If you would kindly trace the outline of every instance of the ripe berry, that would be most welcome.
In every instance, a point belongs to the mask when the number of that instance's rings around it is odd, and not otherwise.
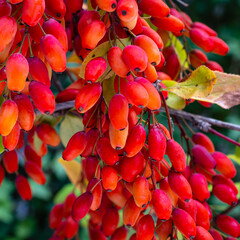
[[[17,171],[18,169],[18,156],[16,151],[14,149],[13,151],[5,152],[4,151],[3,158],[3,164],[5,168],[6,172],[11,173],[13,173]]]
[[[23,176],[22,175],[18,175],[15,181],[16,188],[20,196],[23,200],[30,200],[32,197],[32,193],[30,185],[27,179]]]

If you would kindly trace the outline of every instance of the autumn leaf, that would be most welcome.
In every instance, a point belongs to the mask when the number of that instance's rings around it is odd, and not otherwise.
[[[114,87],[114,83],[115,73],[111,78],[105,79],[103,82],[103,96],[107,105],[109,106],[109,103],[112,97],[116,94],[115,91]]]
[[[205,97],[203,95],[202,97],[198,96],[194,96],[191,98],[198,100],[204,101],[216,104],[222,107],[223,108],[228,109],[236,105],[240,105],[240,87],[239,89],[240,83],[240,76],[238,75],[229,74],[216,71],[213,71],[213,72],[217,78],[217,82],[214,86],[212,91],[210,95]]]
[[[169,92],[168,94],[168,98],[167,98],[166,102],[168,106],[174,109],[180,110],[184,108],[186,106],[185,99],[182,98],[173,93]]]
[[[167,91],[175,94],[180,97],[185,99],[194,98],[194,99],[199,98],[203,98],[209,96],[212,91],[213,87],[217,80],[217,78],[213,72],[208,68],[205,66],[201,66],[191,73],[189,77],[184,81],[179,83],[177,82],[171,86],[169,86],[168,82],[164,81],[162,82],[166,85],[168,85]]]

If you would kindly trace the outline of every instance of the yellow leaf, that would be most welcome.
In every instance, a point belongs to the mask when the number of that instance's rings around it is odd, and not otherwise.
[[[191,97],[197,100],[207,101],[208,102],[216,104],[222,107],[223,108],[228,109],[236,105],[240,105],[240,87],[239,89],[240,83],[240,76],[238,75],[224,73],[216,71],[214,71],[214,75],[215,74],[217,78],[217,82],[214,86],[212,91],[210,95],[205,97],[204,96],[200,97]]]
[[[175,49],[175,51],[178,57],[179,61],[181,65],[187,68],[188,66],[189,68],[187,59],[188,57],[186,51],[183,46],[183,45],[180,40],[176,37],[172,35],[172,39],[173,45]]]
[[[81,64],[82,62],[78,55],[77,55],[75,51],[74,52],[73,51],[69,57],[68,56],[67,63],[74,63]]]
[[[229,158],[240,165],[240,157],[236,155],[232,154],[227,156],[229,157]]]
[[[78,77],[81,66],[77,66],[79,67],[67,67],[67,70],[71,72],[77,77]]]
[[[189,77],[183,82],[177,83],[174,85],[170,87],[168,87],[167,91],[174,93],[180,97],[187,99],[192,98],[198,98],[205,97],[209,96],[212,90],[215,83],[216,83],[217,79],[215,75],[210,69],[205,66],[201,66],[191,73]]]
[[[112,46],[110,41],[108,41],[101,44],[88,54],[86,58],[84,60],[81,66],[80,65],[79,77],[84,79],[85,73],[85,69],[88,62],[97,57],[102,57],[106,59],[107,61],[107,53],[108,51],[111,47]],[[98,80],[98,82],[100,82],[107,78],[113,77],[114,73],[111,69],[111,68],[108,63],[108,65],[107,68],[105,72]],[[128,45],[130,42],[130,38],[124,38],[126,39],[121,39],[121,43],[117,38],[116,43],[116,45],[121,48],[123,48],[122,42],[124,45]]]
[[[104,80],[103,83],[103,96],[107,105],[108,107],[109,105],[109,103],[112,97],[116,94],[115,91],[114,87],[114,83],[115,73],[114,76],[110,78]]]
[[[59,162],[62,166],[66,172],[67,175],[71,182],[75,185],[78,183],[81,175],[82,168],[80,162],[79,162],[75,160],[70,161],[66,161],[61,158],[58,159]]]
[[[60,137],[63,144],[66,147],[69,140],[75,133],[83,130],[84,128],[82,121],[82,118],[75,116],[76,115],[67,114],[62,122],[60,126]]]
[[[163,80],[162,82],[165,86],[169,88],[170,87],[172,87],[177,84],[177,82],[173,80]]]
[[[180,110],[184,108],[186,104],[185,101],[186,100],[182,98],[173,93],[169,92],[168,95],[168,99],[166,101],[167,105],[172,108],[175,109]]]

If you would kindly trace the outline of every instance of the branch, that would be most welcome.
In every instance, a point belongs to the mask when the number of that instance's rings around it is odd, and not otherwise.
[[[225,210],[218,214],[221,215],[226,215],[227,214],[233,209],[239,205],[240,205],[240,198],[237,203],[237,204],[234,205],[229,207]]]

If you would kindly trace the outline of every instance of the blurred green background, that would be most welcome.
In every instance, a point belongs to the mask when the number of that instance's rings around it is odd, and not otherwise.
[[[28,202],[22,201],[16,192],[13,181],[14,177],[8,174],[0,189],[0,240],[44,240],[49,238],[53,232],[48,227],[48,214],[54,203],[62,202],[67,192],[71,191],[72,187],[69,183],[64,171],[57,160],[61,155],[63,147],[55,149],[50,147],[48,155],[43,158],[43,168],[47,176],[47,182],[45,186],[40,186],[31,181],[31,185],[33,190],[33,199]],[[226,41],[230,47],[230,51],[228,55],[224,57],[220,57],[212,54],[208,54],[209,59],[218,61],[223,67],[226,72],[231,73],[240,74],[240,0],[188,0],[189,8],[180,7],[189,14],[194,21],[202,21],[217,31],[220,37]],[[239,105],[229,110],[224,110],[217,106],[210,108],[205,108],[196,102],[186,108],[186,110],[195,113],[238,124],[240,124],[240,116]],[[235,146],[213,135],[209,135],[213,141],[217,150],[221,151],[227,154],[234,154],[235,150]],[[240,132],[221,129],[215,129],[233,139],[238,140],[240,136]],[[227,206],[214,198],[209,201],[216,206],[216,210],[225,209]],[[240,221],[240,207],[230,213]],[[81,234],[80,239],[87,239],[86,234],[86,229],[81,227]],[[238,174],[234,180],[240,183],[240,168],[237,164]],[[165,124],[167,119],[164,114],[159,115]],[[179,138],[179,133],[177,130],[175,133],[176,138]]]

